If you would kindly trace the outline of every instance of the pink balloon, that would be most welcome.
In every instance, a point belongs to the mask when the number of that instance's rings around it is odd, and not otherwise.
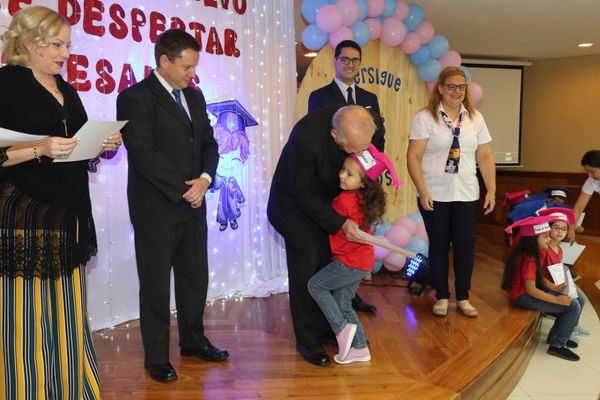
[[[353,35],[351,29],[345,26],[341,26],[339,29],[329,35],[329,42],[330,44],[334,49],[341,41],[346,40],[351,40],[353,39]]]
[[[426,86],[429,93],[433,93],[437,85],[437,80],[432,81],[426,82]]]
[[[389,229],[385,236],[389,241],[391,243],[399,247],[403,247],[407,245],[412,237],[412,233],[403,226],[394,226]]]
[[[406,35],[406,29],[404,25],[401,20],[392,17],[388,17],[383,20],[382,27],[382,31],[380,39],[386,46],[391,47],[396,47],[400,45],[404,39]]]
[[[406,36],[402,43],[401,42],[400,49],[406,54],[412,54],[418,51],[421,46],[421,43],[417,34],[413,32],[409,32]]]
[[[419,222],[421,223],[417,224],[416,229],[414,235],[423,239],[428,243],[429,243],[428,235],[427,234],[424,223],[423,222]]]
[[[342,15],[339,9],[335,5],[329,4],[319,9],[317,13],[316,22],[317,26],[322,32],[326,33],[330,33],[334,32],[339,29],[342,23]]]
[[[399,19],[402,21],[406,19],[409,14],[410,10],[408,3],[402,0],[396,0],[396,10],[394,14],[392,14],[392,17]]]
[[[398,219],[394,222],[394,226],[400,226],[404,227],[412,236],[415,232],[417,227],[414,221],[410,218],[405,216]]]
[[[479,103],[482,100],[483,96],[483,90],[481,86],[477,83],[473,82],[470,82],[468,88],[472,101],[475,104]]]
[[[365,18],[364,21],[368,26],[371,32],[370,40],[375,40],[379,38],[382,32],[382,26],[380,22],[375,18]]]
[[[390,253],[390,250],[378,246],[374,246],[375,258],[378,260],[382,260],[387,257]],[[389,241],[385,236],[377,235],[376,237],[381,240],[385,242],[389,243]]]
[[[462,59],[459,53],[455,51],[451,50],[446,53],[446,54],[439,58],[439,61],[442,67],[442,69],[451,66],[455,67],[459,67],[461,65]]]
[[[380,15],[383,11],[385,7],[385,0],[366,0],[367,6],[367,17],[376,17]]]
[[[350,26],[357,22],[359,18],[360,14],[360,7],[357,0],[337,0],[335,5],[340,11],[342,18],[342,24],[346,26]]]
[[[435,34],[435,30],[433,26],[430,22],[426,21],[423,21],[415,30],[414,32],[418,35],[420,40],[422,44],[426,44],[427,43],[432,39]]]
[[[404,266],[406,262],[406,256],[393,252],[383,260],[383,265],[390,271],[397,271],[401,270]]]

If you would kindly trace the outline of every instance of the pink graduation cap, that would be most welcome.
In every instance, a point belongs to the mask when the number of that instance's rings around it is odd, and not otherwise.
[[[528,217],[517,221],[505,228],[505,232],[511,234],[514,228],[519,228],[519,232],[520,236],[536,236],[543,233],[551,231],[549,224],[553,219],[553,217],[547,216],[538,216],[536,217]]]
[[[392,184],[395,189],[397,189],[403,185],[403,182],[399,181],[395,168],[387,156],[376,148],[373,144],[369,144],[368,150],[363,151],[360,155],[352,154],[350,155],[372,181],[376,181],[379,177],[386,169],[390,172],[392,179]]]
[[[509,192],[505,193],[505,199],[503,203],[503,205],[507,205],[509,204],[513,206],[514,206],[518,204],[527,198],[532,193],[528,190],[520,190],[522,191],[513,192]]]
[[[559,207],[553,207],[549,208],[542,209],[537,212],[539,216],[549,216],[553,218],[549,222],[559,221],[563,221],[569,225],[575,223],[575,216],[573,210],[567,208]]]

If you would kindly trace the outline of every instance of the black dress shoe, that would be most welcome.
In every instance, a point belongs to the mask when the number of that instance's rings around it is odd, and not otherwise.
[[[208,341],[206,342],[198,348],[195,349],[181,348],[179,353],[183,356],[194,356],[206,361],[215,362],[228,360],[229,354],[226,350],[222,350],[214,346]]]
[[[314,365],[321,366],[328,366],[331,362],[329,356],[319,345],[306,347],[297,346],[297,350],[304,359],[306,361]]]
[[[376,311],[376,307],[366,302],[360,297],[356,294],[352,301],[352,306],[355,310],[363,312],[375,313]]]
[[[167,362],[168,363],[162,364],[145,364],[145,368],[153,379],[160,382],[168,382],[173,381],[177,379],[177,375],[175,370],[171,364]]]

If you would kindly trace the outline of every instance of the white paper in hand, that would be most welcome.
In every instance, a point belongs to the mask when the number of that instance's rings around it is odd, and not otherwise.
[[[565,243],[561,244],[562,252],[563,250],[563,255],[562,262],[566,264],[574,265],[577,260],[585,248],[586,246],[574,242],[573,244]]]
[[[551,275],[553,282],[557,285],[559,285],[565,282],[565,278],[564,267],[562,263],[559,263],[548,266],[547,268]]]
[[[104,140],[121,129],[128,121],[96,121],[88,120],[73,137],[80,139],[78,143],[69,157],[60,159],[54,159],[54,162],[68,162],[94,159],[103,149],[102,145]]]
[[[48,136],[42,135],[32,135],[18,132],[2,128],[0,128],[0,147],[8,147],[20,143],[24,143],[36,141],[41,140]]]

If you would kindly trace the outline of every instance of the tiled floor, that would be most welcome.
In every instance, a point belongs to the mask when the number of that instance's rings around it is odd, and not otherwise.
[[[545,342],[547,334],[553,322],[550,318],[543,318],[540,339],[536,350],[520,382],[508,399],[513,400],[600,400],[600,321],[592,306],[587,303],[582,313],[579,325],[590,331],[591,336],[579,336],[579,347],[574,350],[582,359],[577,362],[566,361],[549,355],[546,352],[548,346]]]

